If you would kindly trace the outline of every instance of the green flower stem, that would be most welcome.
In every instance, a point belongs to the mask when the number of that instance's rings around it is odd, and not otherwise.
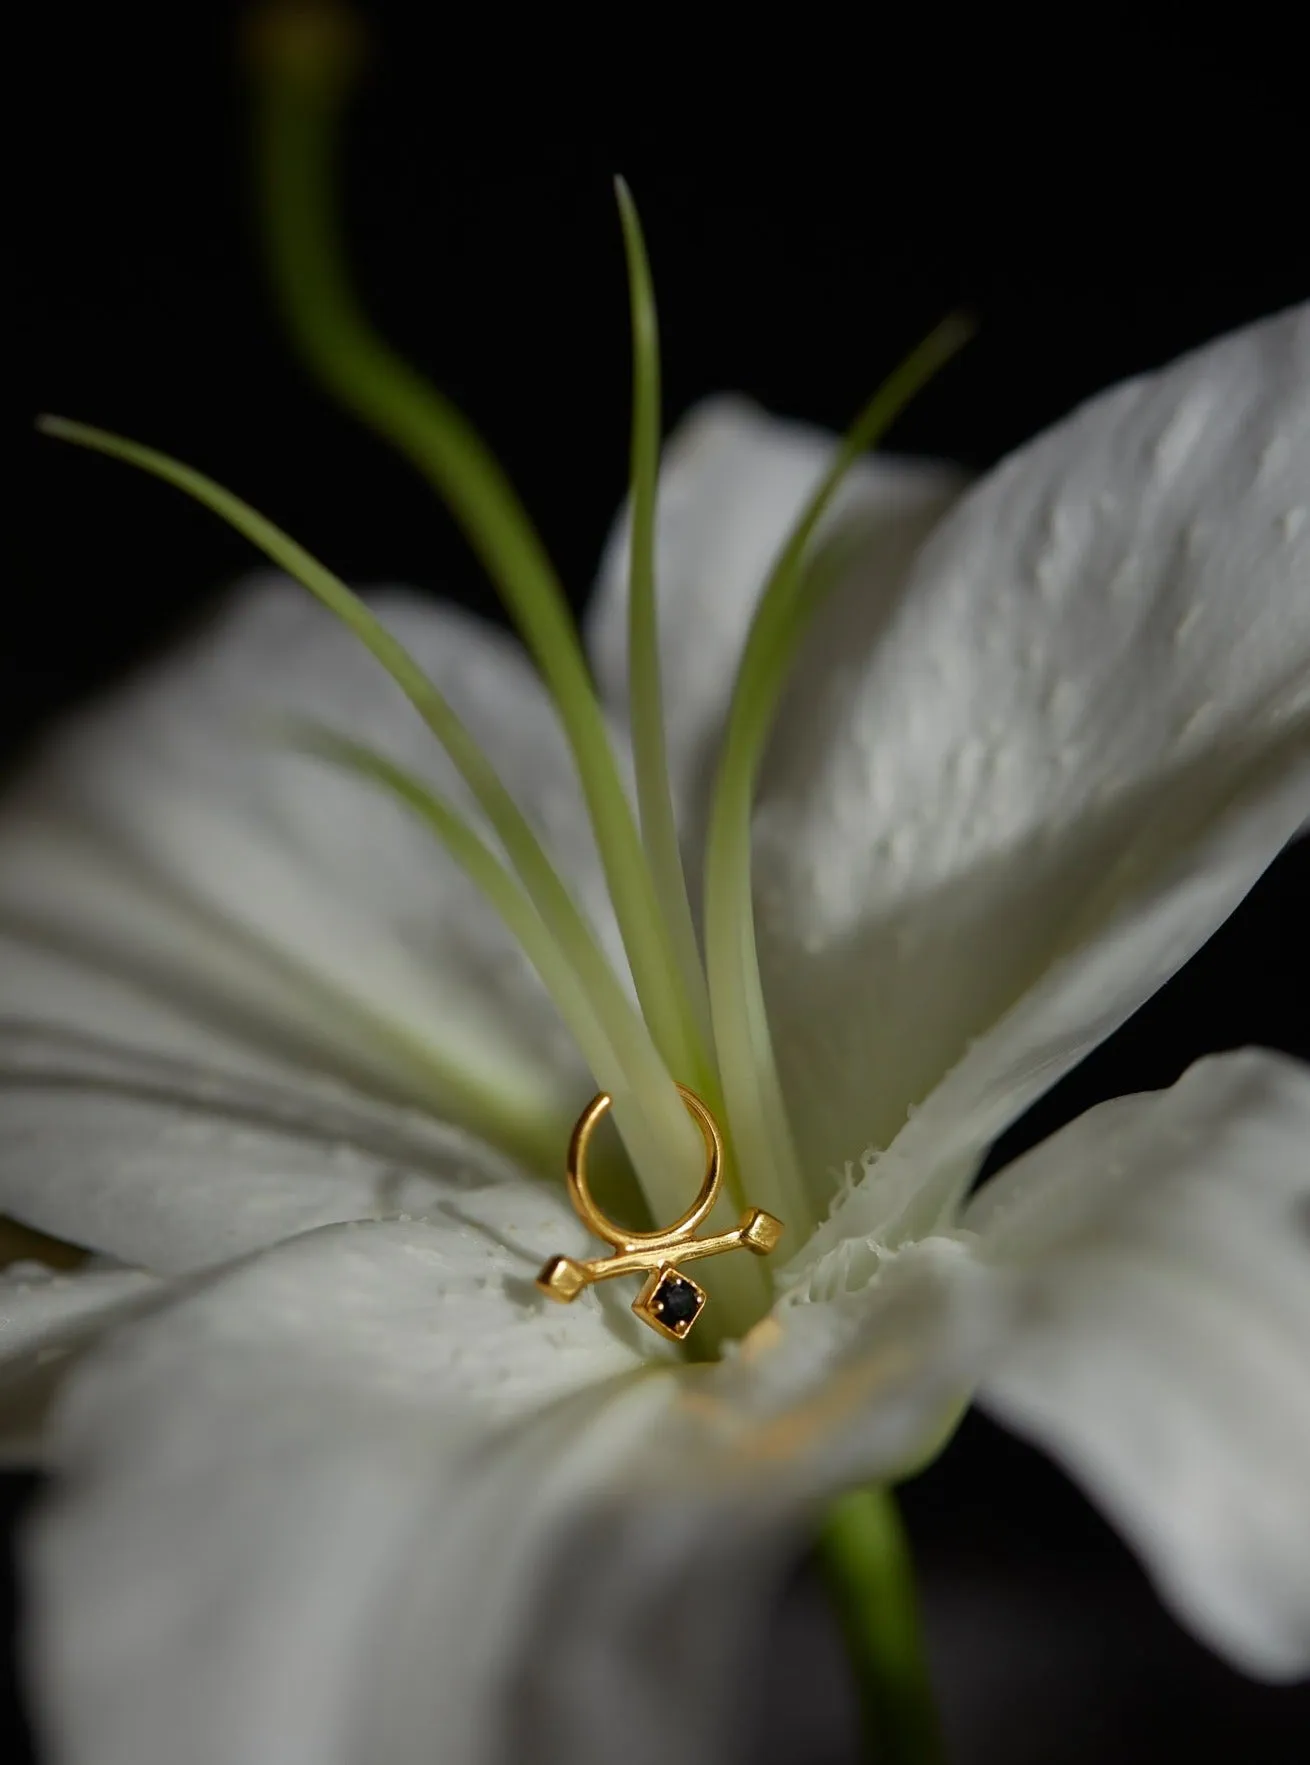
[[[913,1565],[895,1497],[889,1489],[879,1487],[858,1491],[837,1500],[829,1511],[819,1541],[820,1558],[843,1628],[859,1684],[869,1765],[945,1765],[945,1756],[921,1631]]]
[[[331,170],[337,121],[353,72],[355,45],[335,7],[269,7],[253,43],[259,86],[259,167],[270,268],[290,331],[310,368],[348,409],[401,451],[438,491],[491,577],[550,691],[573,753],[636,989],[657,1046],[674,1076],[701,1089],[712,1070],[706,1040],[679,982],[682,969],[627,796],[567,599],[530,519],[486,444],[450,402],[386,344],[370,327],[348,284],[339,240]],[[694,1134],[675,1129],[675,1139],[693,1166],[697,1155]]]

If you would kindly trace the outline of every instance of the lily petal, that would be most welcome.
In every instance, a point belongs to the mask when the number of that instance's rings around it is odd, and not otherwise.
[[[60,1272],[30,1260],[7,1265],[0,1273],[0,1367],[7,1373],[32,1357],[59,1349],[73,1338],[123,1312],[127,1304],[159,1289],[160,1282],[142,1271],[99,1267]]]
[[[1310,1069],[1269,1053],[1246,1051],[1200,1061],[1169,1091],[1117,1100],[1092,1110],[984,1186],[964,1217],[989,1265],[1019,1271],[1022,1310],[1013,1342],[982,1388],[982,1401],[999,1419],[1052,1452],[1133,1541],[1176,1615],[1240,1667],[1257,1676],[1283,1679],[1310,1672]]]
[[[521,1172],[491,1149],[424,1115],[292,1070],[277,1077],[227,1073],[212,1064],[141,1053],[66,1032],[0,1030],[0,1211],[51,1235],[155,1272],[175,1274],[218,1264],[313,1227],[343,1221],[428,1212],[479,1189],[509,1184],[531,1196]]]
[[[10,1263],[0,1273],[0,1465],[37,1465],[43,1456],[41,1438],[45,1411],[56,1387],[71,1368],[75,1352],[107,1326],[122,1320],[163,1291],[157,1278],[137,1270],[99,1267],[57,1271],[33,1260]]]
[[[370,1222],[315,1231],[193,1280],[183,1298],[120,1331],[77,1369],[54,1414],[57,1492],[30,1538],[40,1717],[53,1752],[73,1765],[349,1765],[485,1765],[510,1757],[600,1765],[620,1751],[636,1765],[658,1765],[672,1728],[686,1765],[722,1759],[739,1714],[737,1691],[752,1633],[821,1498],[851,1473],[900,1461],[955,1382],[970,1332],[943,1326],[936,1293],[955,1303],[962,1289],[923,1247],[904,1252],[903,1273],[845,1317],[816,1306],[721,1369],[689,1368],[642,1342],[617,1282],[557,1311],[532,1290],[531,1277],[548,1251],[577,1252],[584,1235],[560,1194],[528,1186],[479,1191],[424,1223]],[[826,1360],[837,1376],[826,1397],[813,1389]],[[959,1245],[942,1246],[955,1269],[975,1266]],[[902,1328],[915,1315],[926,1325],[920,1344]]]
[[[662,1382],[636,1377],[643,1364],[589,1294],[566,1311],[549,1310],[530,1285],[544,1247],[573,1248],[579,1231],[562,1198],[525,1188],[497,1233],[454,1222],[333,1227],[297,1238],[212,1278],[179,1304],[120,1333],[67,1389],[56,1448],[68,1482],[34,1539],[44,1723],[61,1758],[105,1765],[282,1761],[282,1765],[489,1757],[507,1663],[531,1640],[515,1635],[517,1579],[531,1580],[536,1537],[607,1474],[635,1407],[647,1421]],[[497,1453],[497,1434],[538,1413],[542,1419]]]
[[[656,543],[660,645],[670,771],[687,833],[696,844],[698,814],[745,640],[764,583],[796,517],[816,487],[832,455],[832,438],[804,424],[776,421],[742,398],[724,396],[708,400],[686,417],[666,446],[661,465]],[[899,580],[910,558],[964,486],[965,475],[943,464],[875,455],[853,469],[835,504],[828,524],[857,523],[861,538],[858,594],[877,602]],[[616,708],[626,706],[628,518],[624,511],[608,539],[588,617],[588,643],[606,699]]]
[[[105,1765],[220,1764],[349,1765],[501,1758],[518,1671],[567,1636],[571,1582],[594,1568],[584,1546],[566,1578],[549,1549],[607,1489],[668,1409],[675,1383],[625,1341],[630,1316],[592,1293],[560,1312],[532,1293],[531,1274],[548,1248],[574,1249],[580,1230],[560,1197],[528,1189],[490,1223],[370,1224],[312,1232],[215,1277],[160,1318],[128,1328],[77,1382],[63,1408],[59,1453],[68,1482],[34,1539],[44,1723],[62,1758]],[[554,1608],[543,1630],[530,1628],[534,1586]],[[608,1757],[609,1737],[587,1737],[578,1759]],[[626,1603],[644,1600],[639,1576],[622,1587]]]
[[[0,982],[0,1014],[88,1029],[105,1023],[107,988],[131,996],[131,1035],[138,1045],[174,1053],[181,1020],[185,1047],[211,1058],[271,1053],[445,1106],[483,1132],[493,1126],[527,1143],[548,1117],[556,1127],[586,1083],[571,1042],[521,953],[464,875],[395,804],[276,742],[277,720],[310,715],[377,747],[454,794],[444,757],[389,679],[344,632],[289,585],[266,581],[238,599],[202,642],[73,725],[50,749],[0,816],[0,927],[30,954]],[[614,936],[588,826],[552,708],[511,640],[459,614],[395,594],[378,599],[379,611],[453,701],[557,850],[603,935]]]
[[[1307,816],[1310,794],[1310,306],[1263,323],[1100,397],[1003,464],[962,500],[925,545],[902,589],[876,610],[840,591],[828,610],[827,643],[807,650],[770,751],[756,833],[760,941],[768,1004],[799,1143],[817,1172],[898,1144],[813,1243],[817,1255],[850,1234],[920,1235],[947,1219],[985,1144],[1179,967],[1219,925]]]

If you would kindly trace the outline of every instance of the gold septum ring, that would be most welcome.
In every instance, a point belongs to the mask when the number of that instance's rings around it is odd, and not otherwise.
[[[574,1126],[568,1150],[565,1178],[573,1208],[595,1237],[611,1246],[614,1254],[586,1262],[559,1255],[546,1262],[536,1279],[537,1288],[559,1303],[571,1303],[587,1285],[629,1274],[647,1272],[647,1278],[631,1308],[635,1315],[658,1333],[674,1341],[684,1341],[703,1311],[709,1297],[697,1282],[677,1270],[680,1263],[744,1248],[761,1257],[772,1253],[785,1229],[781,1221],[761,1209],[748,1208],[731,1231],[699,1237],[694,1234],[715,1206],[723,1178],[724,1152],[722,1136],[710,1109],[692,1092],[679,1084],[679,1095],[703,1134],[707,1163],[700,1191],[689,1209],[666,1229],[637,1233],[614,1223],[597,1207],[588,1185],[586,1168],[588,1145],[594,1131],[613,1103],[610,1094],[601,1092],[587,1105]]]

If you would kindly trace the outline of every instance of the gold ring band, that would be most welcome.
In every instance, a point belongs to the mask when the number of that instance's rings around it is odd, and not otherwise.
[[[672,1225],[654,1232],[636,1232],[614,1224],[596,1204],[590,1192],[586,1172],[587,1148],[593,1132],[613,1104],[609,1093],[598,1093],[578,1118],[571,1135],[566,1164],[566,1183],[575,1211],[597,1238],[624,1252],[668,1244],[669,1239],[691,1234],[708,1216],[714,1207],[722,1179],[723,1157],[722,1136],[713,1115],[697,1095],[679,1084],[677,1089],[688,1110],[700,1128],[705,1144],[707,1166],[701,1189],[690,1207]]]

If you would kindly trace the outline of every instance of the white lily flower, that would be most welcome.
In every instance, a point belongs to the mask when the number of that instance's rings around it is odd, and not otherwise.
[[[7,1281],[6,1391],[29,1420],[62,1371],[46,1449],[63,1482],[31,1545],[42,1717],[62,1759],[118,1765],[602,1759],[721,1758],[743,1696],[735,1672],[758,1607],[833,1492],[913,1466],[969,1396],[1055,1455],[1124,1529],[1179,1618],[1247,1671],[1277,1679],[1310,1666],[1310,1075],[1288,1058],[1251,1050],[1204,1060],[1170,1090],[1098,1106],[969,1196],[991,1140],[1187,960],[1240,900],[1310,810],[1310,307],[1274,318],[1095,400],[964,493],[944,469],[873,458],[853,471],[828,537],[853,536],[821,623],[802,647],[759,783],[753,850],[765,1001],[799,1162],[779,1297],[726,1285],[714,1298],[742,1349],[692,1365],[635,1325],[611,1285],[556,1311],[531,1286],[542,1258],[586,1243],[561,1194],[528,1168],[561,1137],[593,1081],[531,969],[478,894],[399,806],[309,756],[269,750],[256,716],[312,708],[446,791],[451,777],[402,695],[359,647],[285,583],[258,584],[196,646],[60,736],[0,820],[4,1090],[0,1198],[8,1214],[100,1254],[87,1272]],[[833,450],[824,436],[722,401],[693,416],[664,461],[657,553],[670,769],[689,869],[703,862],[705,780],[763,575]],[[373,605],[449,698],[541,831],[618,966],[623,945],[553,709],[511,640],[454,612],[392,593]],[[625,543],[615,537],[590,619],[591,652],[611,710],[624,703]]]
[[[15,1220],[95,1253],[72,1274],[21,1263],[3,1275],[0,1385],[10,1453],[39,1456],[58,1481],[29,1541],[38,1712],[57,1759],[87,1765],[350,1765],[723,1758],[739,1721],[751,1624],[835,1494],[903,1476],[938,1451],[971,1398],[1058,1457],[1131,1538],[1178,1617],[1248,1672],[1280,1679],[1310,1666],[1310,1074],[1287,1058],[1250,1049],[1203,1061],[1169,1091],[1102,1104],[972,1192],[995,1137],[1178,969],[1233,909],[1310,811],[1310,306],[1276,317],[1094,401],[970,489],[945,467],[854,455],[926,365],[918,356],[843,444],[726,400],[697,413],[667,451],[655,501],[659,384],[643,244],[623,194],[637,343],[632,503],[607,552],[587,631],[598,696],[540,545],[478,441],[362,328],[335,284],[313,177],[332,69],[297,35],[271,119],[288,304],[326,375],[437,480],[500,584],[529,650],[459,614],[393,591],[365,604],[277,530],[209,481],[137,446],[63,423],[55,430],[148,467],[222,512],[339,616],[335,625],[283,579],[251,585],[194,647],[61,733],[0,808],[0,1207]],[[614,1282],[555,1310],[533,1283],[545,1258],[589,1252],[558,1182],[572,1120],[597,1084],[610,1093],[640,1197],[658,1225],[684,1209],[701,1148],[673,1080],[707,1098],[729,1146],[725,1224],[748,1202],[786,1221],[778,1256],[707,1258],[699,1362],[637,1323]]]

